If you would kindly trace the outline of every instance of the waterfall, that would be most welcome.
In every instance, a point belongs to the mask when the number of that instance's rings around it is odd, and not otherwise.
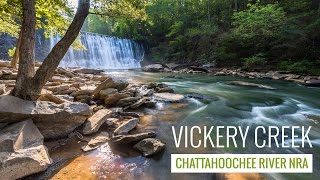
[[[82,32],[81,35],[81,43],[85,46],[86,50],[76,50],[70,47],[60,64],[60,66],[65,67],[80,67],[84,68],[107,69],[132,69],[141,67],[140,62],[143,60],[144,52],[142,45],[132,40],[126,39],[122,39],[110,36],[107,36],[94,33]],[[50,45],[51,49],[61,38],[58,36],[51,36],[50,41]]]

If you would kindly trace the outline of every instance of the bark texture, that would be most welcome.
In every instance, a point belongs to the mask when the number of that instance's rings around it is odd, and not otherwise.
[[[17,78],[16,85],[12,92],[12,95],[24,99],[31,99],[31,94],[32,94],[30,86],[32,86],[31,82],[34,75],[35,59],[35,51],[36,21],[35,0],[22,0],[23,12],[23,19],[21,29],[21,34],[19,50],[18,51],[20,59]]]

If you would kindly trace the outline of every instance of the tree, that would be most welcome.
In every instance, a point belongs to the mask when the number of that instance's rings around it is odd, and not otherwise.
[[[90,5],[90,0],[78,0],[78,8],[74,18],[63,37],[53,48],[36,72],[34,67],[35,63],[35,42],[36,16],[36,5],[35,0],[22,0],[22,13],[21,40],[19,48],[20,61],[19,66],[16,84],[14,88],[11,92],[11,94],[17,97],[28,100],[36,100],[39,96],[44,85],[52,75],[69,48],[76,39],[89,13]],[[112,6],[108,9],[119,11],[116,6],[122,5],[124,11],[128,10],[132,13],[134,9],[141,9],[140,0],[116,1],[101,0],[92,2],[98,10],[103,9],[105,5]],[[48,17],[48,22],[53,21],[51,18],[55,17]]]
[[[20,59],[17,79],[16,84],[11,94],[17,97],[28,100],[36,100],[41,92],[43,87],[47,81],[53,74],[55,70],[58,66],[61,60],[71,45],[77,37],[86,18],[89,13],[90,4],[89,0],[79,0],[78,7],[77,11],[74,18],[65,35],[53,48],[35,74],[34,70],[35,58],[35,35],[36,21],[35,4],[35,0],[23,0],[22,6],[23,12],[23,19],[21,29]]]

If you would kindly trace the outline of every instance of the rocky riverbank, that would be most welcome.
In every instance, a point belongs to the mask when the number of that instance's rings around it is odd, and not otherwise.
[[[151,131],[139,132],[133,131],[139,125],[142,115],[136,112],[137,109],[145,107],[152,108],[156,106],[157,102],[181,102],[185,99],[183,95],[173,94],[173,90],[165,84],[157,83],[140,84],[138,83],[129,83],[123,80],[110,77],[99,70],[89,69],[70,69],[58,68],[52,78],[46,84],[42,92],[37,101],[33,102],[20,99],[9,95],[15,84],[15,80],[17,76],[17,70],[10,68],[9,62],[0,61],[0,68],[0,174],[3,174],[2,179],[15,179],[23,177],[46,170],[50,165],[56,163],[50,157],[50,148],[48,152],[45,142],[54,142],[63,139],[75,137],[84,144],[81,151],[91,151],[106,143],[121,147],[128,146],[137,150],[144,156],[150,156],[160,152],[164,149],[165,144],[156,138],[156,133]]]
[[[174,64],[153,64],[143,67],[143,71],[148,72],[155,72],[178,73],[197,74],[206,73],[215,76],[235,76],[253,79],[257,78],[261,78],[279,80],[283,80],[292,82],[305,85],[311,87],[320,87],[320,76],[299,75],[288,72],[275,71],[263,72],[255,72],[257,71],[250,72],[239,69],[216,68],[213,68],[209,66],[203,66],[191,64],[180,64],[182,65]]]

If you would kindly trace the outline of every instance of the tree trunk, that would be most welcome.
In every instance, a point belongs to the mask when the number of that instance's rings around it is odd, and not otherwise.
[[[36,24],[36,17],[35,4],[35,0],[22,0],[23,12],[23,18],[20,35],[21,34],[19,50],[18,49],[19,54],[17,55],[21,58],[20,60],[17,78],[16,85],[13,90],[11,94],[17,97],[24,99],[29,99],[31,98],[30,94],[32,94],[29,87],[31,86],[32,77],[34,76],[35,56],[35,40],[36,30],[35,32]]]
[[[71,45],[77,37],[80,31],[85,20],[89,13],[90,4],[90,0],[79,0],[78,4],[78,8],[74,18],[65,35],[53,48],[37,71],[35,75],[32,73],[33,78],[26,78],[26,75],[23,70],[20,71],[22,65],[22,59],[20,61],[19,67],[18,78],[20,76],[26,79],[25,83],[17,83],[13,91],[13,95],[14,95],[23,99],[30,100],[36,100],[39,96],[43,87],[48,80],[53,75],[55,70]],[[24,45],[21,40],[21,42],[20,57],[25,57],[21,55],[25,53],[25,49],[21,47],[28,45]],[[34,57],[33,60],[33,65],[32,72],[34,72]],[[23,16],[30,16],[30,14],[26,15]],[[35,30],[35,25],[32,29]],[[29,0],[24,0],[24,2],[27,1]],[[32,49],[34,50],[34,45]],[[21,35],[24,36],[24,34]]]
[[[21,30],[19,33],[19,37],[18,37],[15,51],[11,61],[11,67],[16,69],[17,67],[17,63],[18,63],[20,58],[19,57],[19,53],[21,41],[21,36],[22,38],[21,34],[22,36]]]

